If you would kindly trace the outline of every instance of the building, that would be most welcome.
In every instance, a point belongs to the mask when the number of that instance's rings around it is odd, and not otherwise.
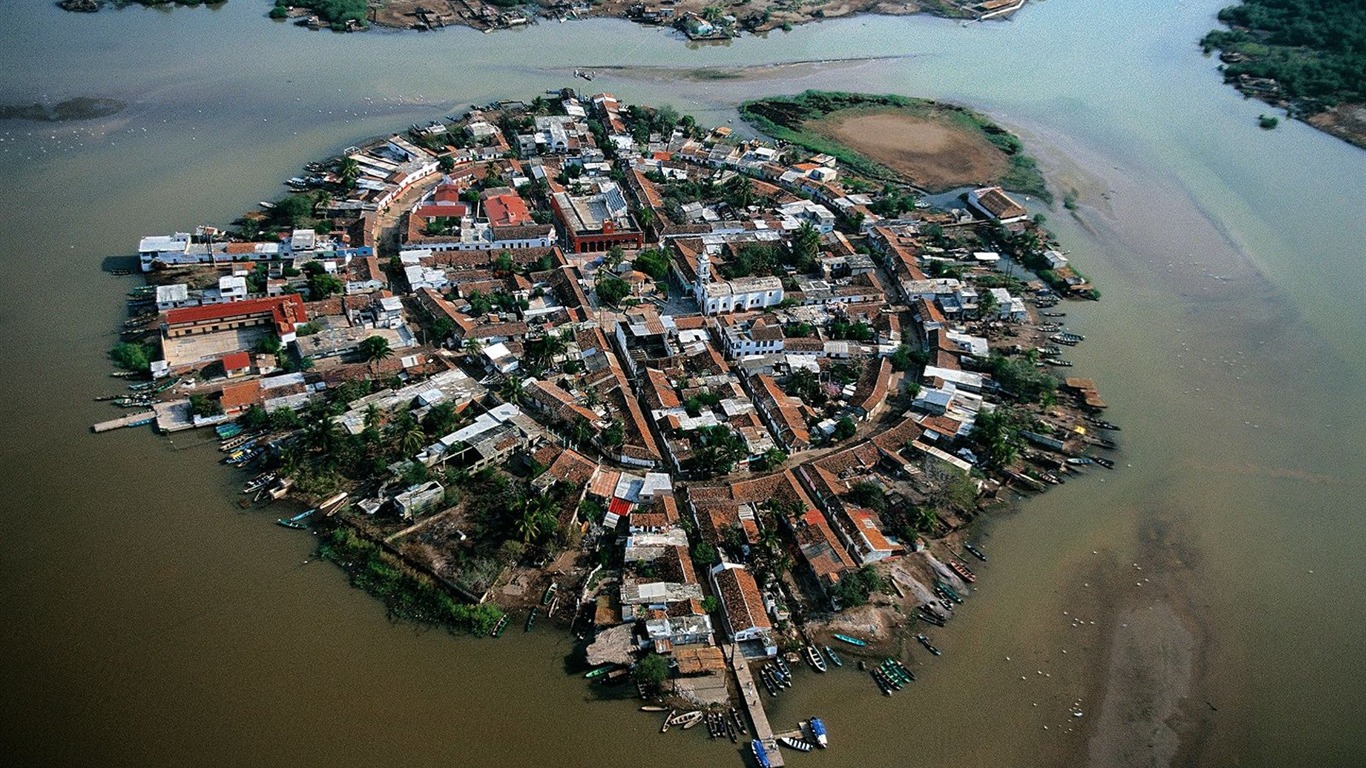
[[[165,313],[162,328],[163,338],[171,339],[268,325],[283,343],[295,341],[295,327],[307,322],[308,316],[302,299],[297,293],[277,297],[245,300],[231,303],[174,309]]]
[[[1028,219],[1028,211],[1022,206],[1007,195],[1000,186],[975,189],[969,192],[967,198],[969,206],[988,218],[998,221],[1003,224],[1010,224]]]
[[[697,270],[693,288],[695,298],[704,314],[712,315],[726,312],[760,310],[780,304],[785,296],[782,281],[776,277],[745,277],[727,281],[712,281],[709,255],[704,251],[697,255]]]
[[[625,197],[616,183],[608,180],[595,181],[598,188],[596,193],[584,196],[573,196],[566,192],[556,192],[551,197],[551,203],[557,220],[573,253],[603,253],[616,246],[628,249],[638,249],[643,246],[644,236],[631,217]]]
[[[732,563],[720,563],[712,569],[710,575],[714,590],[722,605],[723,623],[728,638],[733,642],[740,643],[748,656],[771,657],[777,655],[777,648],[772,636],[772,624],[765,610],[761,594],[754,577],[744,566]]]

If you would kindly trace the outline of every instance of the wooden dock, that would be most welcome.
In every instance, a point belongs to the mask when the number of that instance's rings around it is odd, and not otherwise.
[[[101,433],[121,428],[144,425],[155,421],[157,415],[155,411],[146,411],[127,415],[116,419],[98,423],[92,426],[92,432]]]
[[[753,725],[753,735],[764,745],[771,766],[778,768],[784,765],[783,757],[762,705],[759,694],[747,662],[738,644],[732,644],[730,648],[729,661],[736,676],[740,692]]]

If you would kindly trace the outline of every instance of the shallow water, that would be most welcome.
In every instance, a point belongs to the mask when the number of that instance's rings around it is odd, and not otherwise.
[[[116,390],[103,359],[132,281],[101,273],[105,257],[130,252],[137,236],[227,220],[278,191],[302,163],[367,137],[481,103],[572,85],[575,66],[598,68],[591,88],[725,122],[740,99],[812,88],[881,91],[959,100],[1021,131],[1057,187],[1080,190],[1082,210],[1047,212],[1075,262],[1105,290],[1102,303],[1066,306],[1068,325],[1088,339],[1067,357],[1099,382],[1123,446],[1119,472],[1099,472],[994,518],[983,542],[992,559],[960,618],[933,636],[946,655],[924,664],[914,689],[887,700],[849,667],[800,685],[774,707],[780,723],[817,712],[827,720],[837,747],[815,759],[835,765],[980,765],[1147,764],[1167,741],[1120,717],[1117,755],[1091,743],[1114,669],[1113,632],[1134,611],[1171,612],[1200,644],[1156,688],[1189,690],[1189,707],[1171,721],[1187,740],[1177,760],[1219,765],[1360,764],[1366,757],[1362,616],[1366,593],[1355,557],[1366,541],[1359,505],[1362,488],[1366,314],[1361,314],[1366,153],[1294,122],[1264,133],[1254,119],[1268,108],[1228,90],[1195,46],[1220,2],[1094,4],[1048,0],[1008,23],[965,26],[931,19],[856,17],[720,46],[688,47],[663,32],[605,20],[498,33],[324,35],[266,22],[250,1],[209,9],[68,15],[42,4],[10,4],[1,36],[0,104],[105,96],[129,103],[123,112],[94,122],[0,122],[0,266],[0,348],[6,351],[0,407],[0,487],[6,491],[3,515],[0,750],[20,765],[355,764],[398,757],[413,763],[734,764],[731,749],[688,734],[654,735],[658,724],[626,703],[601,701],[562,665],[571,645],[548,628],[482,643],[393,624],[330,565],[309,562],[312,538],[271,525],[274,513],[239,512],[232,504],[236,482],[193,437],[85,431],[110,410],[88,398]],[[1080,697],[1087,716],[1073,722],[1066,709]]]

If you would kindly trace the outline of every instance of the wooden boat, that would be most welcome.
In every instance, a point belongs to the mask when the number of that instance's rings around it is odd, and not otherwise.
[[[942,655],[940,650],[932,644],[927,636],[922,633],[916,634],[916,638],[933,656],[938,656]]]
[[[808,723],[808,727],[817,746],[823,749],[828,746],[828,738],[826,729],[822,721],[819,717],[811,717]]]
[[[805,650],[806,658],[810,665],[817,671],[823,673],[827,671],[827,666],[819,650],[813,645],[806,645]]]
[[[952,602],[961,604],[963,600],[960,594],[950,585],[940,580],[936,580],[934,585],[936,589],[944,592]]]
[[[696,711],[694,712],[688,713],[686,720],[682,722],[682,729],[686,730],[690,729],[700,723],[706,714],[701,711]]]
[[[1110,422],[1104,420],[1092,418],[1088,418],[1087,421],[1097,428],[1110,431],[1120,431],[1120,427]]]
[[[273,472],[267,472],[252,479],[244,485],[242,493],[247,494],[254,493],[259,491],[275,481],[277,475]]]
[[[730,716],[737,730],[743,734],[747,734],[748,730],[744,721],[735,707],[730,707]]]
[[[755,739],[751,741],[751,750],[753,753],[756,761],[760,768],[771,768],[771,764],[768,757],[767,752],[761,741]]]
[[[1113,469],[1115,465],[1114,461],[1110,459],[1102,457],[1095,457],[1094,462],[1107,469]]]
[[[801,752],[810,752],[814,747],[811,743],[801,739],[797,739],[790,737],[779,737],[777,740],[779,744]]]
[[[1045,360],[1046,364],[1056,367],[1073,367],[1075,363],[1059,358],[1050,358]]]
[[[1090,457],[1067,457],[1066,463],[1073,466],[1087,466],[1095,463]]]
[[[318,510],[311,509],[289,518],[280,518],[276,520],[277,524],[288,528],[303,530],[308,527],[303,521],[314,514]]]
[[[869,644],[865,641],[851,636],[837,633],[833,635],[834,639],[859,647],[865,647]]]
[[[955,573],[965,581],[969,583],[974,583],[976,579],[974,574],[964,565],[956,561],[950,560],[947,564]]]
[[[510,618],[509,614],[504,613],[498,620],[490,632],[490,636],[496,638],[501,637],[508,623]]]
[[[988,560],[987,556],[979,549],[970,543],[965,543],[963,548],[975,557],[984,562]]]
[[[285,477],[277,480],[275,484],[267,492],[273,501],[284,497],[292,486],[293,482],[292,478]]]
[[[533,607],[529,613],[524,626],[524,632],[530,632],[534,626],[537,617],[538,609]]]
[[[676,710],[669,710],[669,712],[666,716],[660,730],[660,733],[664,733],[668,731],[672,724],[672,721],[675,715]]]
[[[646,705],[640,707],[638,711],[647,712],[662,712],[667,711],[667,707],[656,705]]]
[[[945,621],[941,618],[926,612],[923,607],[917,611],[917,617],[923,621],[936,626],[943,627],[945,626]]]
[[[829,660],[832,663],[837,667],[842,667],[843,665],[842,660],[829,645],[822,646],[823,653]]]
[[[558,583],[552,582],[547,588],[543,595],[541,604],[544,605],[548,604],[558,589]]]
[[[610,664],[605,664],[587,672],[584,676],[587,679],[592,679],[604,675],[612,669],[616,665]]]

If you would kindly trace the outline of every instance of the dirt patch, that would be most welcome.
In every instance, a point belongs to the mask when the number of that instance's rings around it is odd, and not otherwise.
[[[1008,156],[984,137],[970,129],[931,118],[919,117],[897,112],[840,114],[807,123],[807,129],[838,141],[864,156],[912,180],[915,185],[933,191],[944,191],[958,187],[980,185],[1002,177],[1009,168]]]
[[[1343,104],[1307,118],[1306,122],[1315,127],[1338,137],[1366,150],[1366,104]]]

